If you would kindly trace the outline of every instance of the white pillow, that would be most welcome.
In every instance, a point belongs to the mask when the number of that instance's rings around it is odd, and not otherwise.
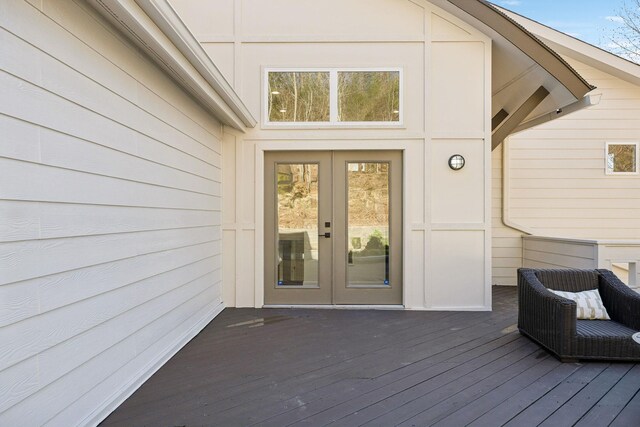
[[[575,301],[577,304],[577,319],[584,320],[611,320],[604,306],[599,293],[597,289],[575,293],[571,292],[567,292],[548,289],[551,292],[559,296]]]

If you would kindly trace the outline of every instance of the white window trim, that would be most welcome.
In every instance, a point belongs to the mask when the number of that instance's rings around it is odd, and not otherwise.
[[[605,161],[605,174],[612,176],[639,175],[639,163],[638,163],[640,156],[639,149],[640,143],[633,141],[617,141],[615,142],[606,142],[605,147],[605,151],[604,155]],[[609,169],[608,163],[609,145],[635,145],[635,172],[616,172]]]
[[[377,67],[357,68],[347,67],[321,68],[269,67],[263,69],[262,106],[262,122],[263,128],[280,129],[286,128],[291,129],[299,129],[304,128],[308,129],[329,128],[404,128],[404,84],[403,69],[399,67]],[[270,72],[328,72],[330,75],[330,90],[329,94],[330,98],[330,120],[327,122],[275,122],[269,121],[268,110],[268,89],[269,87],[268,76]],[[337,121],[338,108],[338,72],[399,72],[399,114],[398,121],[367,121],[347,122]]]

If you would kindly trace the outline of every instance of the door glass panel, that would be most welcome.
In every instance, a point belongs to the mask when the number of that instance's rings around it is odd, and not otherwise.
[[[347,198],[348,202],[347,217],[347,287],[370,287],[389,286],[389,162],[367,162],[365,163],[347,163]]]
[[[318,164],[277,164],[276,170],[277,182],[277,286],[318,287]]]

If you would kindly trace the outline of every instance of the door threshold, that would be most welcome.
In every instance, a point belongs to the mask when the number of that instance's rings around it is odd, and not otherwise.
[[[311,304],[267,304],[262,306],[262,308],[281,309],[333,309],[364,310],[403,310],[406,308],[402,305],[347,305],[325,304],[319,304],[315,305]]]

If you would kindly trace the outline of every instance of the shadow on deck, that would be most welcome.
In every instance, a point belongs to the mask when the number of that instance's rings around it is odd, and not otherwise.
[[[226,309],[103,422],[102,426],[148,426],[238,425],[284,426],[292,424],[345,426],[380,425],[424,426],[429,425],[457,426],[540,425],[631,426],[640,425],[640,364],[606,363],[563,364],[517,332],[517,305],[515,288],[493,287],[493,312],[436,312],[281,309]]]

